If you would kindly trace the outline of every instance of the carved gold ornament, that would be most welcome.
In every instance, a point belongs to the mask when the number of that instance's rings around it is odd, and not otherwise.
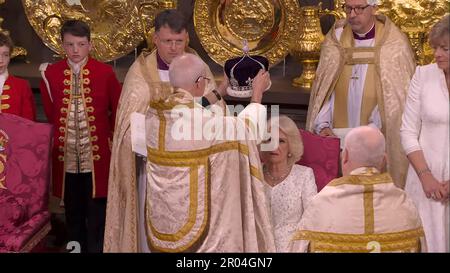
[[[440,20],[445,14],[449,12],[450,4],[450,0],[383,0],[379,9],[380,12],[388,16],[408,37],[411,43],[416,56],[416,59],[419,65],[430,64],[434,59],[433,51],[428,42],[428,35],[432,26]]]
[[[138,9],[143,1],[139,0],[22,0],[25,12],[31,25],[47,47],[61,55],[64,54],[60,37],[60,28],[64,20],[75,19],[79,19],[84,21],[91,27],[91,39],[93,46],[91,54],[94,57],[102,61],[110,61],[121,57],[127,54],[136,48],[143,40],[143,29],[138,14]]]
[[[249,54],[254,55],[263,55],[268,59],[271,65],[275,65],[285,57],[288,53],[290,36],[297,32],[298,19],[296,11],[299,9],[298,0],[196,0],[194,7],[194,23],[196,32],[203,47],[214,61],[223,66],[226,60],[238,56],[242,55],[243,40],[247,40],[249,48]]]
[[[19,56],[27,56],[27,51],[25,48],[21,47],[14,46],[13,50],[11,53],[11,59],[16,57]],[[1,26],[4,20],[1,16],[0,18],[0,32],[4,33],[4,34],[9,36],[9,31],[2,28]],[[5,3],[7,1],[5,0],[0,0],[0,5]]]

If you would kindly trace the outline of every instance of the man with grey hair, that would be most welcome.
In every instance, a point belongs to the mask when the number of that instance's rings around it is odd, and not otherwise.
[[[425,250],[424,235],[420,218],[417,209],[403,190],[395,186],[391,177],[388,173],[381,173],[386,161],[384,136],[378,129],[367,126],[361,126],[351,130],[346,137],[341,161],[343,177],[334,179],[315,196],[305,211],[296,232],[291,241],[290,248],[292,252],[417,252]]]
[[[147,160],[147,175],[146,194],[143,200],[145,211],[140,222],[140,228],[144,230],[145,236],[141,241],[143,251],[174,252],[271,252],[276,251],[270,218],[269,204],[266,196],[257,145],[260,140],[253,138],[252,128],[259,128],[259,121],[266,122],[266,108],[260,104],[263,92],[269,85],[269,73],[261,70],[253,81],[253,95],[251,103],[236,117],[228,117],[210,110],[197,103],[198,96],[212,104],[217,100],[221,100],[226,88],[202,96],[208,81],[205,73],[203,60],[193,54],[184,54],[173,59],[169,67],[169,80],[174,89],[172,93],[162,91],[158,99],[151,101],[145,117]],[[243,135],[229,134],[223,137],[222,132],[237,127],[245,128]]]
[[[134,113],[144,114],[151,99],[155,99],[159,89],[169,85],[168,69],[172,59],[186,52],[196,52],[188,47],[189,39],[187,18],[178,10],[170,9],[158,13],[154,21],[155,31],[152,41],[156,48],[150,52],[145,51],[137,58],[128,71],[124,81],[118,108],[111,153],[111,160],[109,176],[107,213],[106,218],[105,239],[104,252],[135,252],[139,251],[137,226],[133,223],[137,221],[139,213],[136,200],[140,191],[139,187],[145,183],[145,159],[135,154],[132,149],[133,142],[131,132],[132,125],[131,121]],[[213,90],[216,85],[209,67],[205,64],[206,76],[211,79],[206,90]]]
[[[343,176],[350,175],[353,170],[362,167],[370,166],[374,167],[378,170],[382,170],[386,162],[385,145],[385,138],[379,130],[366,126],[360,127],[350,131],[345,140],[344,148],[342,154],[342,168]]]
[[[399,128],[406,98],[407,89],[415,67],[414,53],[406,36],[385,16],[377,13],[378,0],[345,0],[342,8],[346,15],[346,20],[338,20],[329,32],[322,44],[320,60],[311,92],[307,120],[307,129],[323,136],[338,136],[343,140],[350,129],[358,126],[367,125],[380,129],[386,137],[388,170],[393,177],[397,186],[403,188],[405,183],[407,160],[400,144]]]

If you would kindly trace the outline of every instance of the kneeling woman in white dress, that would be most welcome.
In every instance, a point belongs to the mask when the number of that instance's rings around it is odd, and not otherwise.
[[[279,144],[278,148],[272,151],[261,151],[261,157],[263,162],[264,178],[266,183],[270,186],[269,190],[271,209],[273,227],[277,252],[287,252],[290,240],[300,220],[304,210],[313,196],[317,193],[317,189],[312,168],[295,164],[301,157],[303,153],[303,145],[299,131],[295,123],[288,116],[279,116]]]
[[[401,137],[403,146],[410,162],[405,188],[406,191],[413,200],[419,211],[425,233],[428,252],[449,252],[449,154],[449,89],[450,85],[449,56],[449,16],[447,15],[434,26],[430,34],[430,43],[433,47],[436,63],[418,67],[411,81],[401,127]]]

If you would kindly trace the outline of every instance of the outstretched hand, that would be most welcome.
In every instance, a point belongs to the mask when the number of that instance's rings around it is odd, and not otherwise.
[[[268,88],[270,84],[270,74],[269,72],[262,69],[261,69],[255,77],[252,82],[252,87],[253,91],[252,100],[250,101],[260,103],[262,99],[263,94]]]

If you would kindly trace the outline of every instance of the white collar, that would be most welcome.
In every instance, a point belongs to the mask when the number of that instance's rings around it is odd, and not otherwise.
[[[380,172],[377,168],[373,167],[360,167],[355,169],[350,172],[350,175],[363,175],[370,176],[375,174],[379,174]]]
[[[361,37],[365,37],[375,26],[375,23],[373,23],[372,27],[368,30],[370,31],[365,32],[367,33],[360,34],[356,32],[354,32],[357,36]]]
[[[72,69],[75,73],[75,74],[79,74],[81,68],[87,61],[88,56],[87,58],[86,56],[86,58],[79,62],[80,63],[76,63],[72,62],[69,58],[68,60],[67,58],[68,64]]]

